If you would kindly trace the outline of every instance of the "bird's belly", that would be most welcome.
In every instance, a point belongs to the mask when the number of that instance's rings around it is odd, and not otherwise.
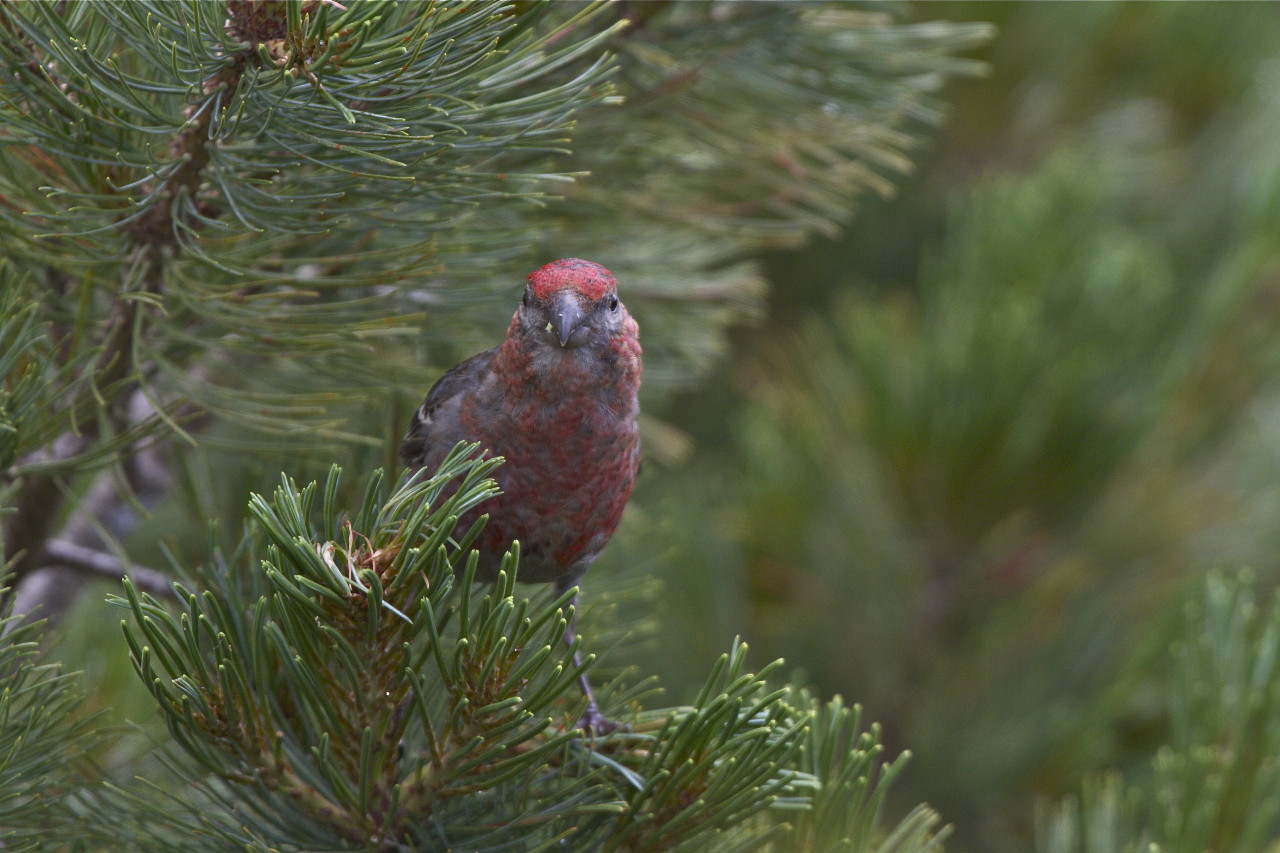
[[[548,582],[578,574],[592,562],[616,529],[633,485],[638,465],[638,438],[634,428],[615,419],[611,422],[571,415],[549,423],[540,423],[537,431],[520,431],[520,439],[493,451],[507,460],[493,474],[503,493],[478,507],[475,515],[487,513],[490,519],[479,541],[481,579],[495,577],[502,557],[514,539],[522,546],[518,578],[526,582]]]

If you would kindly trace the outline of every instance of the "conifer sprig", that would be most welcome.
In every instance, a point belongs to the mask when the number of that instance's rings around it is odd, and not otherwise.
[[[172,763],[210,806],[202,832],[268,848],[305,849],[321,843],[331,849],[403,849],[447,846],[489,849],[531,849],[561,840],[575,850],[826,849],[836,841],[856,850],[878,850],[881,791],[900,761],[878,779],[876,734],[858,732],[858,717],[837,706],[819,710],[808,696],[768,685],[769,668],[755,675],[746,670],[746,647],[739,643],[717,663],[692,707],[630,712],[634,728],[588,742],[571,724],[582,711],[576,679],[595,659],[578,666],[563,641],[571,595],[532,601],[518,591],[518,545],[492,588],[479,589],[471,544],[479,529],[455,530],[459,514],[495,491],[488,475],[501,460],[476,460],[476,446],[459,445],[437,472],[390,488],[380,473],[368,478],[358,510],[339,507],[341,471],[301,488],[286,478],[270,497],[254,495],[249,506],[255,528],[239,554],[220,558],[179,586],[176,612],[126,582],[123,602],[132,613],[124,628],[136,671],[155,698],[182,756]],[[914,814],[897,835],[912,842],[889,850],[927,849],[934,819]],[[813,807],[820,818],[792,827],[783,820]]]

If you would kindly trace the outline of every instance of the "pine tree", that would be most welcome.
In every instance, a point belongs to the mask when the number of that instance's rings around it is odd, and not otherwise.
[[[936,845],[937,818],[922,808],[887,830],[879,808],[898,761],[882,770],[874,727],[864,732],[856,712],[748,674],[741,644],[720,661],[689,708],[639,711],[645,688],[615,681],[603,695],[632,719],[633,730],[595,745],[564,729],[576,668],[560,644],[565,604],[517,594],[518,554],[495,589],[474,589],[467,571],[469,532],[452,530],[459,508],[488,494],[487,469],[460,452],[432,479],[413,487],[378,473],[300,487],[287,475],[271,497],[253,497],[246,535],[215,533],[206,549],[186,526],[139,546],[140,517],[205,509],[192,461],[212,447],[298,459],[299,470],[387,454],[432,373],[419,364],[451,365],[510,309],[512,281],[552,256],[581,255],[609,261],[644,327],[650,393],[689,383],[719,351],[724,327],[759,310],[762,280],[750,252],[834,226],[862,190],[886,191],[920,130],[939,116],[929,96],[947,76],[976,70],[953,54],[987,37],[984,26],[904,26],[871,9],[780,4],[601,4],[187,0],[114,4],[34,1],[0,8],[0,343],[0,484],[4,557],[20,590],[54,567],[131,578],[123,597],[132,661],[170,727],[169,769],[149,782],[106,783],[58,758],[100,733],[70,710],[74,688],[30,655],[31,625],[0,636],[14,678],[0,723],[4,752],[0,828],[4,843],[108,849],[123,842],[145,849],[534,849],[563,841],[575,849],[777,849],[924,850]],[[650,422],[645,440],[659,458],[679,450],[669,431]],[[133,548],[154,555],[167,546],[174,557],[164,571],[134,566]],[[24,601],[59,608],[46,588]],[[443,484],[456,477],[466,485],[442,502]]]

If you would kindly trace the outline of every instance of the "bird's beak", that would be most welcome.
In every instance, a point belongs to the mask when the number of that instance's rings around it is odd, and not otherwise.
[[[560,293],[555,299],[550,307],[550,327],[557,339],[561,347],[569,347],[571,343],[580,343],[583,336],[579,335],[575,337],[574,332],[579,329],[585,314],[576,297],[571,293]]]

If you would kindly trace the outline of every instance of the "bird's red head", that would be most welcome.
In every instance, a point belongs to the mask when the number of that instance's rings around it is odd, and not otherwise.
[[[614,276],[600,264],[574,258],[553,261],[528,275],[521,302],[514,315],[496,363],[502,365],[502,372],[510,381],[531,382],[556,399],[585,393],[590,389],[625,380],[638,385],[640,369],[639,329],[619,298]]]
[[[534,295],[541,300],[545,300],[558,292],[569,289],[592,301],[599,300],[607,293],[616,288],[616,282],[609,270],[598,264],[577,258],[555,260],[528,275],[528,281]]]

